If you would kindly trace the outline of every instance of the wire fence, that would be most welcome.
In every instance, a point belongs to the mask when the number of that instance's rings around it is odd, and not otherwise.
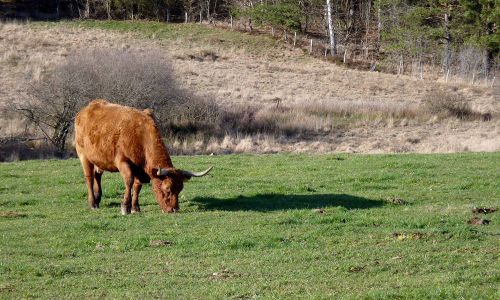
[[[420,57],[405,57],[400,55],[396,57],[386,56],[381,59],[380,52],[375,43],[364,42],[358,45],[353,44],[345,45],[337,44],[337,55],[332,55],[327,34],[315,33],[305,33],[298,31],[292,31],[270,26],[257,26],[248,21],[230,17],[226,18],[217,18],[213,15],[209,20],[202,15],[192,16],[184,15],[168,15],[166,22],[193,22],[216,27],[254,34],[269,35],[289,46],[298,49],[314,57],[321,58],[346,67],[373,72],[378,71],[400,75],[405,75],[422,79],[436,80],[447,83],[453,82],[465,84],[487,86],[492,88],[496,86],[496,76],[500,70],[497,58],[490,74],[486,75],[485,67],[482,62],[483,54],[477,49],[464,47],[461,51],[451,54],[449,68],[443,70],[439,57],[427,57],[425,61]]]

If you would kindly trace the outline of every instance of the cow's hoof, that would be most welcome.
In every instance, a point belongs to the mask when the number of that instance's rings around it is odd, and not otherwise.
[[[122,205],[121,210],[121,214],[123,215],[127,215],[131,213],[130,209],[126,208],[128,207],[123,207]]]
[[[140,209],[132,209],[131,212],[133,214],[139,214],[140,213]]]
[[[96,203],[100,203],[101,197],[102,195],[100,193],[96,192],[94,192],[94,196]]]

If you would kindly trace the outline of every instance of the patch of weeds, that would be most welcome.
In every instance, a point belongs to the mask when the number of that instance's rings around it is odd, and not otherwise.
[[[276,224],[281,225],[298,225],[302,224],[302,221],[299,219],[293,217],[290,217],[283,219],[276,222]]]
[[[326,160],[331,160],[342,161],[346,159],[346,158],[338,156],[330,156],[332,157],[327,157]]]
[[[421,139],[417,138],[408,138],[407,141],[412,144],[416,144],[420,143]]]
[[[25,200],[20,202],[19,205],[22,206],[31,206],[37,204],[37,201],[33,199],[29,200]]]
[[[11,283],[4,283],[0,284],[0,293],[3,292],[10,292],[15,291],[15,285]]]
[[[299,188],[299,191],[306,192],[316,192],[317,190],[313,187],[308,184],[305,185]]]
[[[324,214],[326,212],[325,209],[319,208],[315,209],[313,209],[312,212],[320,214]]]
[[[336,216],[327,216],[323,217],[316,223],[321,224],[343,224],[347,223],[347,219],[345,218],[340,217]]]
[[[244,274],[233,272],[226,268],[221,271],[215,272],[213,273],[208,277],[212,280],[223,280],[240,277],[244,275]]]
[[[257,243],[253,241],[245,240],[239,240],[229,243],[228,248],[234,250],[239,249],[243,250],[244,249],[251,249],[257,246]]]
[[[69,275],[77,274],[78,272],[71,267],[64,267],[52,265],[47,266],[43,268],[43,273],[48,275],[52,277],[53,278],[61,278],[66,276]]]
[[[352,273],[356,273],[361,272],[365,269],[365,266],[353,266],[349,267],[348,271]]]
[[[424,233],[419,232],[409,233],[401,233],[395,232],[397,233],[393,233],[392,236],[393,237],[399,241],[408,240],[418,240],[423,239],[428,236]]]
[[[158,247],[171,246],[172,244],[172,242],[168,240],[151,240],[149,243],[150,246],[153,247]]]
[[[404,200],[398,197],[392,197],[387,199],[387,202],[391,203],[395,205],[406,205],[408,204],[407,201]]]
[[[203,50],[196,54],[190,54],[186,55],[186,58],[200,62],[209,61],[214,62],[220,58],[221,57],[214,52],[215,51],[207,50]],[[175,58],[177,58],[182,59],[179,56]]]
[[[3,211],[1,212],[0,213],[0,218],[12,219],[15,218],[23,218],[28,216],[27,214],[23,213],[21,213],[13,211]]]
[[[98,222],[92,223],[85,222],[82,226],[83,229],[98,230],[109,230],[109,224],[108,222],[96,223]]]
[[[22,178],[23,176],[16,174],[10,173],[7,173],[0,175],[0,177],[7,178]]]

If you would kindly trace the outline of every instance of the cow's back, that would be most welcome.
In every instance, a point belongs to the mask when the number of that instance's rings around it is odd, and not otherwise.
[[[152,118],[146,113],[131,108],[109,103],[104,100],[94,100],[77,114],[75,121],[75,146],[79,156],[83,156],[95,165],[104,170],[111,171],[118,171],[116,165],[118,160],[128,160],[139,166],[144,163],[144,159],[143,138],[148,127],[155,126]]]

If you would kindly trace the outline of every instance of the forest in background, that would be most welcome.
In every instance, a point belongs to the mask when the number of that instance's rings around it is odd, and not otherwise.
[[[167,22],[194,22],[225,23],[239,22],[247,32],[257,28],[268,28],[273,32],[294,31],[320,40],[325,46],[325,52],[340,58],[347,56],[369,62],[372,70],[381,68],[385,71],[399,74],[403,73],[422,77],[424,72],[438,74],[445,77],[458,76],[472,82],[483,79],[487,82],[493,80],[498,69],[500,38],[497,29],[500,17],[500,0],[273,0],[48,0],[44,1],[24,0],[0,0],[0,19],[21,19],[52,20],[73,18],[88,19],[146,19]],[[328,27],[327,6],[331,7],[332,36],[330,37]]]

